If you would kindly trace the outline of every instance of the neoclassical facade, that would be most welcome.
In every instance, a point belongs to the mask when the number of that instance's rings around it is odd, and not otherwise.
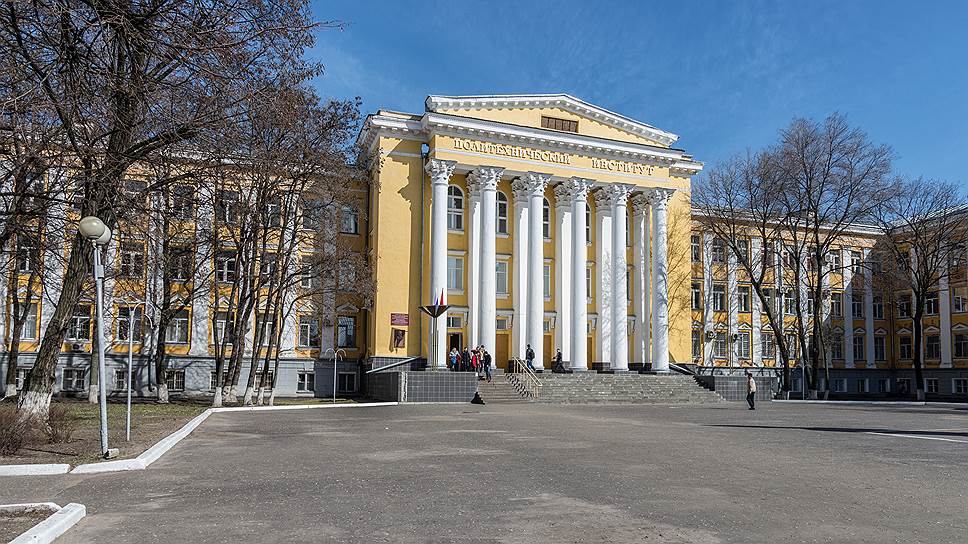
[[[377,289],[367,324],[367,348],[376,359],[426,358],[439,367],[450,348],[483,345],[495,355],[493,364],[502,368],[510,357],[523,357],[529,344],[535,349],[537,367],[550,367],[552,357],[559,348],[566,366],[575,370],[604,369],[619,371],[641,368],[666,371],[670,362],[690,362],[689,264],[669,263],[670,247],[682,252],[689,244],[689,181],[703,166],[682,150],[671,147],[678,136],[565,95],[519,95],[515,96],[428,97],[422,115],[381,110],[368,118],[361,137],[374,165],[368,240],[376,271]],[[437,329],[437,342],[431,342],[431,322],[418,311],[419,306],[442,300],[451,307]]]

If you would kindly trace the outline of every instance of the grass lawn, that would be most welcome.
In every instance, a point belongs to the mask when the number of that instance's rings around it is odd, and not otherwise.
[[[112,400],[108,404],[109,447],[119,449],[119,459],[135,457],[160,440],[178,429],[211,406],[211,401],[207,399],[188,400],[174,399],[168,404],[159,404],[147,399],[133,401],[131,419],[131,442],[125,441],[125,422],[126,408],[123,399]],[[57,399],[52,403],[68,407],[70,416],[75,425],[75,430],[69,442],[50,444],[43,432],[35,432],[30,441],[15,456],[0,456],[0,464],[51,463],[65,463],[76,465],[100,461],[99,406],[79,399]],[[274,405],[310,405],[333,404],[332,399],[310,398],[279,398],[274,400]],[[0,411],[11,411],[15,409],[13,402],[0,404]],[[352,400],[337,398],[337,403],[352,403]],[[231,403],[224,406],[238,406]]]

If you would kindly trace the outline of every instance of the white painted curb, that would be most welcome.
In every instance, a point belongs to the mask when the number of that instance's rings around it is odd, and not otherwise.
[[[67,474],[70,470],[70,464],[19,464],[17,465],[0,465],[0,476],[46,475],[61,474]]]
[[[396,402],[384,402],[380,403],[355,403],[320,405],[298,405],[235,407],[209,408],[185,424],[182,428],[161,440],[134,459],[111,461],[79,465],[69,472],[73,474],[83,474],[135,470],[142,470],[157,460],[179,442],[186,437],[213,413],[234,412],[269,411],[328,408],[355,408],[390,406],[398,405]]]
[[[86,514],[86,506],[76,503],[70,503],[62,508],[54,503],[30,503],[28,504],[0,505],[0,510],[11,511],[19,511],[42,507],[56,509],[57,511],[13,540],[8,544],[47,544],[52,542],[80,521]]]

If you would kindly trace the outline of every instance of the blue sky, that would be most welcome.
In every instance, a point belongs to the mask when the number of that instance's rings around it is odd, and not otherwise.
[[[836,110],[868,132],[874,142],[891,144],[896,154],[895,168],[899,173],[952,181],[968,187],[964,164],[968,156],[968,2],[807,1],[549,2],[498,1],[375,2],[316,2],[313,10],[318,19],[344,21],[344,30],[322,30],[312,54],[326,65],[326,73],[315,82],[323,96],[362,97],[365,113],[384,108],[420,113],[426,95],[545,93],[563,92],[680,135],[677,145],[708,165],[775,140],[777,131],[798,116],[821,118]]]

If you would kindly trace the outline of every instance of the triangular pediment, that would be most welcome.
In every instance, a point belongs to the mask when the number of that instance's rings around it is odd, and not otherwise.
[[[577,122],[577,133],[582,135],[664,147],[668,147],[678,139],[677,135],[584,101],[566,94],[525,94],[521,95],[445,96],[428,95],[425,105],[427,111],[455,115],[536,128],[550,128],[542,125],[542,116],[568,122]]]

